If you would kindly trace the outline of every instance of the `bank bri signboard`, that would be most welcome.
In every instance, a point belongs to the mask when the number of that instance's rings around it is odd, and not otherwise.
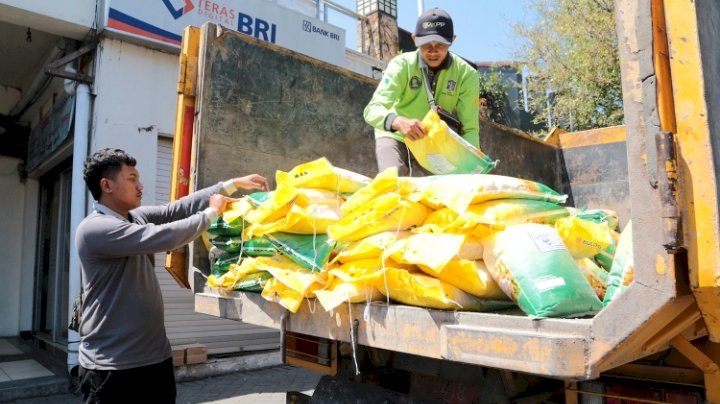
[[[137,40],[148,41],[164,47],[179,47],[183,29],[188,26],[199,26],[206,22],[212,22],[254,37],[261,40],[274,43],[300,53],[340,66],[344,65],[345,45],[345,31],[340,28],[265,0],[106,0],[104,6],[104,29]]]

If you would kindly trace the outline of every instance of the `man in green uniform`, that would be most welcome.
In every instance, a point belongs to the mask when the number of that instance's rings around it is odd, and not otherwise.
[[[404,142],[421,139],[426,133],[421,121],[430,108],[429,97],[424,83],[428,82],[435,102],[440,108],[457,116],[462,125],[461,136],[475,147],[479,147],[479,77],[475,68],[448,50],[455,38],[452,19],[443,9],[435,8],[423,13],[418,19],[413,39],[418,50],[401,54],[390,61],[374,94],[364,111],[365,121],[375,128],[376,158],[380,172],[389,167],[397,167],[400,176],[421,176],[430,174],[419,165],[411,154]]]

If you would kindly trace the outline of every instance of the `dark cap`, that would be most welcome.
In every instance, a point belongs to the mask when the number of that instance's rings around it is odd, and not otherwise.
[[[434,8],[426,11],[418,18],[415,31],[415,45],[419,47],[432,42],[438,42],[447,45],[452,44],[454,33],[452,20],[447,12],[439,8]]]

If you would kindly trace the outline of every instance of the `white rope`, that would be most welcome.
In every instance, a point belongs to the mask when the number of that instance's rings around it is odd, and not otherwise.
[[[355,374],[358,375],[360,374],[359,367],[356,350],[357,342],[355,339],[355,336],[353,328],[353,322],[351,305],[352,304],[348,303],[348,308],[349,312],[348,321],[350,328],[350,333],[352,353],[353,360],[355,367]]]

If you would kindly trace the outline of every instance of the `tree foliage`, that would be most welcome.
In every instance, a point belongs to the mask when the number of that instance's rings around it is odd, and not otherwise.
[[[507,100],[509,83],[504,80],[501,72],[495,68],[488,71],[482,71],[479,73],[480,91],[480,102],[481,116],[487,119],[503,124],[507,124],[506,119]]]
[[[531,74],[528,84],[531,108],[537,112],[536,120],[547,122],[549,114],[553,125],[575,130],[587,129],[622,124],[623,118],[619,57],[615,24],[613,0],[529,0],[530,6],[538,17],[536,23],[530,26],[514,25],[515,33],[525,43],[516,56],[527,63]],[[548,114],[548,91],[553,92],[552,105]]]

